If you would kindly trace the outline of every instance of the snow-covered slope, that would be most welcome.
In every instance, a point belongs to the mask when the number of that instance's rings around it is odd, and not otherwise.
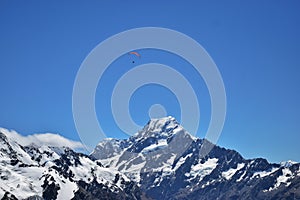
[[[120,199],[138,199],[140,195],[138,187],[124,175],[113,169],[104,168],[100,162],[94,161],[84,154],[74,152],[70,147],[63,147],[58,144],[68,144],[73,148],[79,147],[78,143],[76,143],[60,136],[54,136],[55,141],[51,141],[48,134],[47,136],[40,135],[31,141],[38,141],[27,146],[23,146],[13,139],[20,138],[16,132],[12,132],[2,128],[0,131],[0,198],[7,199],[24,199],[29,197],[39,199],[58,199],[62,200],[73,199],[99,199],[103,198]],[[48,138],[46,144],[57,144],[55,147],[47,146],[39,139],[44,137]],[[24,138],[22,143],[26,142]]]
[[[279,197],[283,199],[293,197],[300,199],[300,167],[299,163],[288,162],[280,164],[270,164],[266,160],[261,158],[249,160],[244,159],[238,152],[215,146],[209,154],[204,157],[200,155],[200,149],[205,144],[210,144],[207,140],[198,139],[192,136],[172,117],[157,119],[151,119],[143,129],[135,135],[126,140],[115,140],[111,139],[100,142],[91,155],[105,166],[119,171],[123,173],[132,180],[136,181],[144,192],[154,199],[232,199],[270,199]]]

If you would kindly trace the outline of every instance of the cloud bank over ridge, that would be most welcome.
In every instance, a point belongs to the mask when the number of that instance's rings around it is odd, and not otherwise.
[[[77,150],[84,149],[84,145],[81,142],[68,139],[58,134],[50,133],[45,133],[35,134],[24,136],[20,134],[13,130],[9,130],[4,128],[0,128],[0,132],[4,133],[7,137],[13,140],[18,142],[19,144],[23,146],[27,146],[33,144],[37,146],[47,146],[60,147],[64,147],[62,146],[68,147],[74,150]]]

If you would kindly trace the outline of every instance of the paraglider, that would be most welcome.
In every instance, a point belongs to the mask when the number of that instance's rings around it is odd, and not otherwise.
[[[137,52],[133,51],[128,53],[131,55],[134,55],[138,57],[139,58],[142,56]],[[132,61],[132,63],[135,63],[135,61]]]

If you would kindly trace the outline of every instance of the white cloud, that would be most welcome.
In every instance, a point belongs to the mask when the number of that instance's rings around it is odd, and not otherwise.
[[[84,149],[84,145],[80,142],[78,141],[74,141],[61,136],[62,135],[50,133],[36,134],[29,135],[25,136],[21,135],[15,131],[10,131],[6,129],[2,128],[0,128],[0,132],[4,133],[7,137],[15,141],[20,144],[20,145],[25,146],[32,144],[32,143],[38,146],[43,146],[64,147],[62,146],[68,147],[75,150],[82,149]]]

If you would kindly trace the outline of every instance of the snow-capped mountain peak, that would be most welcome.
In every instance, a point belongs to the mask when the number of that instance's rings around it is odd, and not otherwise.
[[[300,188],[300,164],[291,162],[285,163],[283,167],[279,164],[270,164],[266,160],[261,158],[249,160],[244,159],[238,152],[214,146],[210,152],[203,156],[200,150],[210,141],[192,137],[172,116],[159,119],[151,119],[144,128],[135,135],[126,140],[107,140],[98,145],[92,155],[107,167],[117,170],[123,173],[131,179],[138,183],[142,190],[146,192],[152,199],[219,199],[271,199],[268,197],[276,197],[279,193],[286,198],[290,198],[290,195],[297,194],[300,198],[300,191],[296,194],[291,190],[285,190],[285,188],[291,185],[298,191]],[[115,148],[109,148],[109,156],[104,156],[96,157],[107,150],[106,146],[112,146]]]
[[[179,123],[173,117],[169,116],[170,117],[158,118],[154,118],[149,120],[149,121],[144,128],[135,135],[135,139],[141,138],[144,137],[169,137],[176,133],[180,130],[183,130],[183,126],[182,128]]]
[[[146,131],[153,131],[168,132],[168,130],[177,128],[179,125],[179,124],[174,117],[168,116],[169,117],[159,118],[152,118],[144,128],[143,130]]]
[[[173,117],[166,117],[158,119],[151,119],[142,130],[135,135],[125,140],[104,140],[99,143],[91,155],[93,158],[101,160],[102,165],[122,171],[135,181],[140,182],[141,178],[141,173],[145,173],[162,170],[165,167],[171,169],[175,159],[179,158],[195,140]]]

